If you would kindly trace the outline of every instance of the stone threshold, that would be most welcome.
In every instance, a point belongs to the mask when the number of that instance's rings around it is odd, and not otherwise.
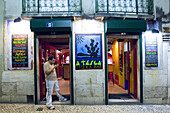
[[[110,105],[117,104],[121,105],[125,105],[128,104],[126,105],[131,104],[141,104],[139,100],[135,99],[109,99],[108,104]]]
[[[61,102],[57,101],[53,101],[52,104],[55,105],[71,105],[71,101]],[[37,104],[40,105],[46,105],[46,101],[41,101]]]

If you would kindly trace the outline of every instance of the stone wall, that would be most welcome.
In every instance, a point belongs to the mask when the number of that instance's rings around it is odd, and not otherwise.
[[[86,14],[86,16],[90,16],[93,15],[94,17],[95,11],[95,0],[82,0],[82,11],[85,17]]]
[[[154,0],[154,5],[156,16],[157,17],[161,16],[162,15],[167,15],[169,13],[170,9],[170,1],[168,0]]]
[[[170,104],[170,42],[165,42],[165,43],[168,47],[168,53],[167,51],[168,55],[167,53],[168,59],[168,75],[167,80],[168,84],[167,85],[168,89],[167,93],[168,91],[168,98],[167,103]]]
[[[0,0],[0,49],[1,47],[0,54],[0,91],[1,93],[2,91],[2,87],[1,83],[2,79],[2,73],[4,69],[4,64],[3,60],[4,62],[3,57],[4,59],[3,55],[4,51],[3,52],[4,44],[4,1],[2,0]],[[3,95],[0,93],[0,97]]]
[[[168,61],[168,43],[164,42],[162,42],[162,35],[160,34],[156,34],[161,36],[158,37],[158,68],[148,69],[145,68],[145,55],[144,50],[143,53],[143,62],[144,60],[143,67],[143,91],[144,103],[148,103],[163,104],[167,104],[168,94]],[[144,45],[145,43],[143,38],[143,51],[145,48]]]
[[[5,20],[4,41],[4,57],[5,55],[4,62],[4,68],[2,72],[2,82],[1,80],[2,86],[2,91],[1,93],[2,97],[0,97],[0,102],[33,102],[34,98],[34,79],[33,62],[33,55],[32,57],[33,51],[33,34],[31,33],[29,27],[30,29],[29,21],[23,21],[18,23],[14,23],[11,21]],[[29,65],[30,69],[25,70],[21,69],[13,69],[12,70],[10,61],[12,49],[11,48],[11,40],[12,34],[28,34],[28,53]],[[7,27],[7,23],[12,24],[11,26],[13,27]],[[21,27],[19,27],[13,26],[16,24]],[[9,32],[10,30],[10,34]]]
[[[1,61],[0,68],[0,102],[28,102],[33,101],[34,93],[34,75],[33,68],[29,70],[9,70],[9,57],[11,56],[8,56],[11,50],[9,50],[9,46],[11,45],[8,38],[10,37],[8,31],[10,28],[7,27],[8,21],[9,20],[13,20],[16,18],[21,16],[22,10],[22,0],[0,0],[0,47],[2,51],[0,51],[0,63]],[[23,32],[23,28],[19,29],[15,29],[15,32],[12,33],[21,34],[26,32]],[[29,28],[30,26],[25,25],[24,28]],[[33,38],[32,35],[28,37],[32,39],[31,40],[32,42]],[[30,43],[29,47],[31,48],[32,44],[33,43]]]
[[[2,82],[2,95],[1,102],[21,102],[34,101],[32,100],[27,100],[28,97],[32,95],[33,97],[34,93],[34,84],[33,79],[34,81],[34,75],[33,71],[4,71],[3,74],[2,79],[3,77]]]
[[[169,104],[170,102],[169,100],[170,96],[169,86],[170,82],[169,77],[170,79],[169,70],[169,59],[170,57],[168,53],[169,53],[169,47],[170,49],[169,42],[167,41],[162,41],[162,37],[161,36],[158,40],[158,45],[159,51],[158,49],[159,59],[159,63],[160,65],[158,69],[152,70],[145,70],[144,68],[143,75],[143,80],[144,85],[143,87],[144,91],[143,96],[144,94],[144,103],[148,103],[163,104]],[[162,32],[164,27],[169,27],[170,29],[170,0],[154,0],[155,16],[156,14],[155,19],[157,19],[159,23],[159,28],[160,32]],[[144,52],[143,55],[145,55]],[[144,64],[145,66],[145,63]]]
[[[169,87],[170,82],[169,77],[170,79],[169,70],[169,59],[170,57],[168,53],[169,53],[169,42],[165,41],[162,41],[162,36],[160,36],[158,40],[158,44],[159,64],[160,64],[158,69],[148,70],[143,70],[143,91],[144,103],[148,103],[163,104],[168,104],[170,103],[169,100],[170,96]],[[170,29],[170,0],[154,0],[154,2],[155,18],[159,23],[159,28],[160,32],[163,31],[163,27],[169,27]],[[143,57],[145,55],[144,51],[143,53]],[[145,48],[143,44],[143,49]],[[145,65],[145,62],[142,64]],[[144,42],[143,43],[144,45]],[[143,60],[144,62],[144,59]]]
[[[84,34],[97,33],[104,33],[104,23],[99,21],[93,20],[78,20],[73,22],[73,48],[74,46],[73,51],[74,51],[73,56],[73,71],[74,89],[74,100],[75,104],[105,104],[105,73],[104,64],[105,66],[104,57],[104,36],[103,34],[102,39],[103,45],[102,43],[103,49],[103,53],[102,51],[103,57],[103,69],[93,70],[75,70],[75,34],[78,33]]]
[[[163,27],[167,27],[170,28],[170,0],[154,0],[155,16],[156,14],[155,19],[157,19],[158,20],[160,24],[159,23],[160,27],[159,28],[162,32]]]
[[[22,0],[4,0],[6,4],[5,5],[5,13],[6,11],[5,16],[7,18],[12,18],[21,17],[22,9]]]

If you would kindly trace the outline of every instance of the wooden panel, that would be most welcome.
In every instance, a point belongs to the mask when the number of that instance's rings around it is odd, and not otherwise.
[[[131,44],[130,53],[130,93],[133,94],[134,94],[134,70],[133,57],[134,57],[133,54],[133,43],[131,40],[130,46]]]
[[[134,50],[133,48],[133,57],[134,55],[133,60],[133,65],[134,71],[133,69],[134,73],[133,71],[134,75],[134,98],[137,98],[137,41],[135,40],[133,40],[133,44],[134,42],[133,46]]]
[[[124,72],[124,53],[123,55],[124,51],[124,42],[120,42],[118,43],[119,45],[119,85],[124,88],[125,87],[125,83]]]
[[[68,64],[64,64],[64,79],[70,79],[70,65]]]
[[[114,70],[114,66],[112,64],[108,64],[108,72],[113,72]]]

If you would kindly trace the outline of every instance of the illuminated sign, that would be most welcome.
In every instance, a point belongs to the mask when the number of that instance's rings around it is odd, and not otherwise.
[[[12,67],[28,67],[28,36],[26,35],[12,35]]]
[[[101,69],[103,68],[102,53],[102,34],[77,34],[75,35],[76,47],[76,60],[75,64],[76,66],[76,70],[85,69]]]
[[[53,27],[53,23],[47,23],[47,27]]]
[[[145,67],[158,67],[158,50],[157,37],[155,36],[149,37],[145,36]]]

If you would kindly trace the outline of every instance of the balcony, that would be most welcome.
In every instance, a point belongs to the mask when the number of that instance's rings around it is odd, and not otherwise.
[[[128,17],[128,16],[132,18],[134,17],[138,18],[142,17],[140,18],[153,18],[153,0],[96,0],[96,12],[97,14],[95,15],[99,16],[102,15],[106,17],[108,16],[111,17]]]
[[[29,17],[35,17],[33,16],[37,17],[42,16],[40,17],[44,16],[46,17],[51,16],[49,17],[54,16],[52,17],[59,16],[77,16],[75,15],[79,16],[82,10],[82,1],[80,0],[22,0],[22,8],[23,6],[22,13],[23,18],[24,16]]]

